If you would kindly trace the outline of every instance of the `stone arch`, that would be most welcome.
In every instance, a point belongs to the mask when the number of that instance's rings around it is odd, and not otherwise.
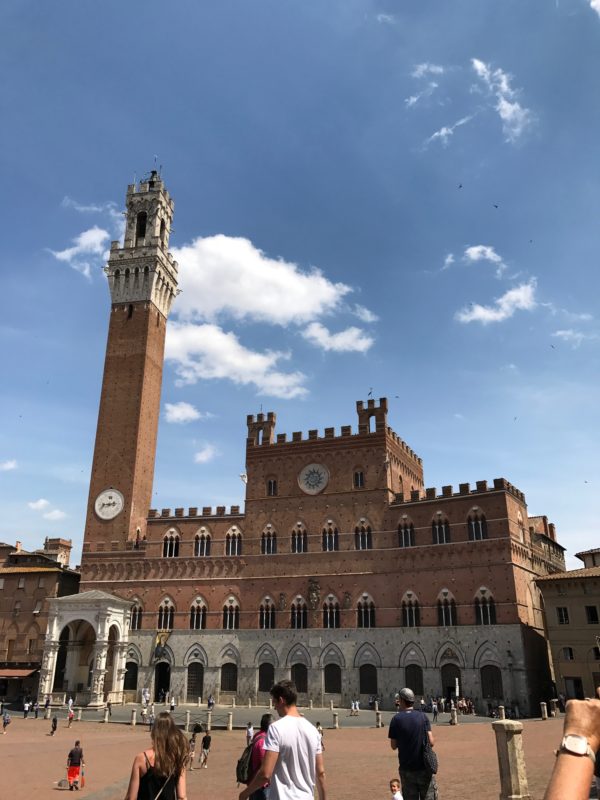
[[[192,663],[201,663],[204,667],[208,666],[208,658],[205,649],[200,644],[196,643],[188,648],[184,656],[183,662],[183,666],[187,667]]]
[[[496,645],[489,641],[485,641],[480,645],[475,653],[473,660],[473,668],[478,669],[485,665],[495,665],[502,668],[502,661]]]
[[[136,645],[132,643],[129,643],[127,649],[127,656],[126,654],[127,661],[133,661],[139,665],[143,665],[143,657],[140,648]]]
[[[322,651],[319,657],[319,664],[322,668],[330,664],[335,664],[339,666],[344,670],[346,666],[345,659],[340,649],[337,645],[330,643]]]
[[[435,666],[438,668],[447,663],[457,663],[463,670],[466,666],[466,660],[462,649],[454,642],[450,640],[447,640],[441,644],[436,652],[435,659]]]
[[[175,657],[173,651],[169,645],[165,644],[162,649],[160,658],[158,659],[156,663],[167,662],[170,666],[174,666],[176,662]]]
[[[308,668],[312,668],[312,661],[308,650],[303,644],[297,643],[292,646],[287,655],[286,662],[286,666],[290,667],[294,664],[299,663],[303,664]]]
[[[271,663],[275,667],[279,667],[279,659],[275,650],[270,644],[264,643],[257,651],[255,657],[255,663],[259,665],[265,663]]]
[[[366,664],[372,664],[377,667],[382,667],[382,662],[381,657],[377,649],[372,645],[368,643],[363,643],[356,652],[353,665],[356,669]]]
[[[221,650],[216,663],[221,667],[224,663],[233,662],[239,667],[241,664],[241,658],[238,650],[233,644],[226,644]]]
[[[423,650],[418,644],[413,641],[411,641],[404,646],[400,653],[399,660],[399,667],[405,667],[409,664],[417,664],[423,668],[427,667],[427,660]]]

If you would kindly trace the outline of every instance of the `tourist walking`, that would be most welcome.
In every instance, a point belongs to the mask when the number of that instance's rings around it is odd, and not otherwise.
[[[112,703],[109,698],[106,702],[106,709],[108,710],[109,716],[110,718],[112,715]]]
[[[196,748],[196,733],[193,733],[189,741],[189,769],[192,770],[194,769],[193,765],[195,756]]]
[[[201,746],[201,753],[199,763],[199,768],[207,768],[208,759],[210,751],[211,745],[211,734],[207,731],[202,739]]]
[[[6,734],[6,730],[8,726],[11,722],[11,718],[7,711],[4,711],[2,715],[3,734]]]
[[[297,693],[295,685],[290,681],[282,681],[273,686],[270,692],[275,709],[280,718],[269,725],[264,747],[265,751],[264,758],[258,771],[245,789],[239,794],[239,800],[248,800],[269,781],[268,800],[313,800],[315,783],[318,789],[319,800],[326,800],[326,790],[325,775],[319,735],[315,727],[299,713],[296,705]]]
[[[134,759],[128,789],[124,800],[155,800],[159,796],[165,800],[186,800],[186,770],[189,754],[188,740],[176,726],[169,712],[161,712],[157,718],[151,732],[152,747],[138,754]]]
[[[67,777],[69,785],[69,790],[79,790],[80,786],[80,780],[81,770],[84,766],[84,758],[80,740],[76,740],[74,746],[69,752],[67,758]]]
[[[72,707],[70,707],[68,711],[68,723],[67,727],[70,728],[73,722],[74,718],[74,711]]]
[[[57,730],[58,724],[58,718],[56,714],[57,713],[55,713],[51,721],[51,727],[50,736],[54,736]]]
[[[270,713],[266,713],[261,718],[259,730],[253,735],[251,740],[252,746],[250,769],[250,782],[258,772],[264,759],[265,751],[265,742],[267,731],[274,717]],[[250,800],[266,800],[267,795],[266,791],[269,784],[267,780],[264,785],[260,787],[250,796]]]
[[[23,705],[23,718],[27,720],[29,712],[30,707],[30,703],[26,700]]]
[[[434,698],[432,701],[432,706],[433,722],[436,723],[438,718],[438,706],[437,702]]]
[[[174,695],[172,695],[170,701],[170,712],[173,713],[175,709],[175,699]]]
[[[39,712],[40,706],[39,702],[36,698],[36,700],[33,707],[34,709],[35,720],[36,719],[38,719]]]
[[[435,777],[425,763],[423,755],[425,738],[428,738],[430,745],[434,746],[434,740],[429,719],[424,713],[414,709],[415,696],[410,688],[402,688],[398,695],[399,712],[391,719],[389,730],[390,747],[398,752],[401,786],[404,800],[437,800],[438,796]]]

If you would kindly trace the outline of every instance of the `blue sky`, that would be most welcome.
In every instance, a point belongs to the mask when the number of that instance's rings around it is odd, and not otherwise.
[[[548,514],[569,554],[598,545],[595,505],[600,479],[598,455],[600,193],[597,152],[600,130],[600,0],[319,1],[189,2],[60,2],[49,4],[9,0],[0,8],[3,218],[0,252],[4,305],[0,326],[4,377],[0,403],[0,489],[3,517],[0,539],[35,548],[47,534],[72,537],[79,560],[108,320],[109,296],[102,269],[105,248],[119,236],[126,185],[153,167],[155,156],[176,206],[171,248],[179,258],[182,293],[171,314],[153,506],[243,504],[245,414],[274,410],[280,433],[356,423],[354,403],[369,393],[390,398],[390,425],[423,457],[427,487],[505,476],[526,494],[531,514]]]

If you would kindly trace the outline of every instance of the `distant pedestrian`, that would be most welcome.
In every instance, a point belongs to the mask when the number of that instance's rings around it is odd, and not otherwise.
[[[210,751],[211,745],[211,736],[210,732],[206,732],[202,739],[201,746],[201,753],[199,763],[199,768],[207,768],[208,759]]]
[[[437,702],[434,698],[432,702],[433,723],[437,722],[438,716],[438,706]]]
[[[67,777],[69,785],[69,790],[79,790],[80,786],[80,780],[81,770],[84,765],[84,760],[83,751],[80,745],[80,740],[76,740],[74,746],[67,755]]]
[[[196,748],[196,733],[193,733],[189,741],[189,769],[192,770],[194,769],[193,765],[195,756]]]
[[[7,711],[4,711],[2,717],[3,730],[3,734],[6,734],[6,729],[11,722],[11,718]]]
[[[23,718],[27,720],[29,712],[30,707],[30,703],[26,700],[23,705]]]
[[[250,721],[247,723],[246,732],[246,745],[249,745],[253,738],[254,734],[254,729],[252,724]]]
[[[142,723],[146,724],[147,718],[148,710],[146,706],[142,706],[140,713]]]
[[[151,709],[148,719],[149,731],[152,731],[155,721],[155,716],[154,711],[155,710]]]
[[[46,695],[44,707],[46,709],[48,709],[50,705],[50,695]]]
[[[108,710],[109,716],[110,717],[112,717],[112,703],[110,699],[109,698],[106,702],[106,709]]]
[[[40,708],[39,702],[36,698],[36,700],[34,704],[34,710],[35,718],[38,719],[39,712]]]
[[[175,699],[174,695],[172,695],[170,701],[170,712],[173,713],[175,709]]]
[[[73,699],[70,695],[68,698],[67,704],[70,710],[72,708],[73,704]]]
[[[53,715],[51,722],[51,731],[49,735],[54,736],[57,730],[58,724],[58,718],[56,714]]]
[[[74,713],[73,708],[69,708],[68,715],[68,723],[67,727],[70,728],[73,722],[74,718]]]

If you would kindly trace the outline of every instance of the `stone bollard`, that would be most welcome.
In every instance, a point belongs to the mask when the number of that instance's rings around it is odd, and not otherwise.
[[[523,727],[522,723],[510,720],[499,720],[492,723],[496,738],[497,754],[499,767],[501,790],[498,800],[531,800],[531,795],[529,794],[522,740],[522,733]]]
[[[252,700],[249,696],[248,701],[248,708],[251,708],[252,706]]]
[[[51,716],[51,709],[49,705],[45,710],[44,714],[44,718],[45,720],[49,720]]]
[[[330,710],[334,711],[333,710],[334,708],[334,704],[332,700],[330,700]]]
[[[498,719],[501,720],[505,720],[506,718],[505,712],[505,708],[503,705],[499,705],[501,706],[498,706]]]
[[[198,697],[197,702],[198,707],[200,707],[202,702],[202,698],[200,697]]]
[[[132,709],[131,714],[131,726],[136,726],[136,723],[137,713],[136,709]]]
[[[458,716],[456,708],[452,708],[450,712],[450,725],[457,725],[458,723]]]
[[[548,720],[547,705],[545,702],[541,702],[540,704],[541,712],[541,719],[544,720]]]
[[[380,728],[383,727],[382,717],[382,713],[378,710],[376,712],[376,728]]]
[[[552,717],[556,717],[557,715],[557,700],[555,699],[551,699],[550,702],[550,716]]]
[[[103,721],[104,723],[108,723],[109,721],[109,709],[105,707],[104,712]]]
[[[233,697],[231,707],[234,708],[236,707],[236,701],[235,697]]]
[[[207,711],[207,719],[206,728],[207,732],[210,732],[212,727],[212,711],[208,710],[210,711]]]
[[[311,698],[309,702],[309,708],[312,709],[313,709],[313,699]]]
[[[227,728],[228,732],[233,730],[233,712],[228,712]]]
[[[185,726],[184,730],[189,733],[190,725],[190,714],[191,714],[190,710],[186,710],[185,715]]]
[[[375,713],[379,711],[379,705],[378,701],[375,701],[374,706]]]
[[[338,712],[333,712],[333,728],[335,729],[339,729],[339,716]]]
[[[273,702],[271,696],[269,699],[269,703],[268,707],[270,711],[271,710],[273,709]]]
[[[76,721],[81,721],[82,719],[82,708],[78,709],[77,714]]]

